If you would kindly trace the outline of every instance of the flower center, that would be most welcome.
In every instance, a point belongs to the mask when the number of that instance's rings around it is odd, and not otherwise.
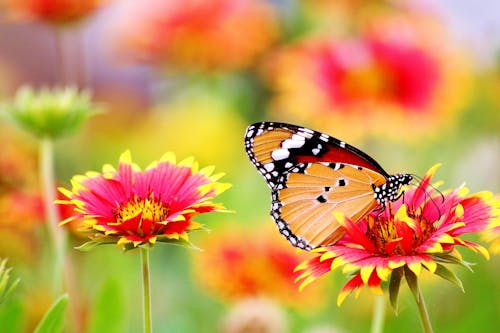
[[[418,247],[432,235],[435,229],[434,225],[419,215],[407,216],[407,220],[400,220],[391,215],[389,218],[382,216],[368,216],[368,228],[366,235],[374,244],[378,254],[389,256],[394,255],[412,255]]]
[[[151,196],[148,198],[136,198],[125,203],[119,206],[114,213],[115,218],[116,222],[120,224],[126,221],[133,219],[139,218],[141,222],[145,220],[153,222],[160,222],[164,221],[168,215],[169,211],[168,205],[155,199]]]

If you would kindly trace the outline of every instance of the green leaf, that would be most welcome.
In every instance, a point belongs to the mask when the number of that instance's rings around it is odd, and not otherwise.
[[[87,333],[98,333],[102,332],[111,333],[120,333],[126,330],[124,328],[125,303],[122,289],[118,281],[114,279],[110,279],[102,286],[92,307],[93,311],[91,315],[89,327]]]
[[[437,263],[437,267],[435,272],[434,273],[442,278],[447,280],[451,282],[457,286],[464,292],[465,292],[463,285],[461,281],[455,274],[455,273],[450,270],[443,265]]]
[[[10,299],[6,302],[1,305],[0,310],[0,326],[2,332],[26,332],[26,322],[27,322],[25,306],[21,299],[17,298],[18,299]]]
[[[115,241],[99,241],[91,240],[79,246],[75,247],[75,249],[83,252],[87,252],[95,248],[96,246],[108,244],[114,244],[117,242]]]
[[[449,254],[439,254],[437,255],[433,255],[433,258],[438,262],[450,264],[457,264],[466,268],[472,272],[473,272],[472,267],[473,263],[471,263],[464,261],[457,257]]]
[[[401,284],[401,281],[403,277],[403,269],[401,268],[397,268],[392,272],[391,277],[389,283],[389,296],[391,305],[397,315],[398,312],[398,300],[399,292]]]
[[[39,323],[34,332],[35,333],[58,333],[63,331],[63,327],[66,310],[69,300],[69,296],[66,294],[64,294],[56,300],[52,305],[50,309],[47,311],[42,319]]]
[[[404,270],[405,276],[407,283],[415,298],[415,299],[419,299],[419,294],[418,279],[416,275],[406,266],[404,266]]]

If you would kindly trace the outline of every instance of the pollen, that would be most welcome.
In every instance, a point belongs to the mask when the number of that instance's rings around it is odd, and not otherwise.
[[[120,224],[133,218],[140,216],[141,220],[148,220],[154,222],[160,222],[164,221],[168,215],[169,211],[168,205],[156,199],[152,195],[147,198],[135,198],[119,206],[114,213],[115,219],[118,224]]]

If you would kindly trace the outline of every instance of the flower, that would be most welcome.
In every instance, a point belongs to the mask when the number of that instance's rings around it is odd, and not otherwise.
[[[489,224],[485,231],[482,234],[482,238],[490,244],[489,251],[494,254],[500,254],[500,199],[497,195],[497,197],[491,199],[491,210],[490,214],[496,217],[491,219]]]
[[[271,5],[261,0],[214,0],[210,1],[188,0],[155,0],[148,2],[148,6],[136,1],[125,2],[110,24],[110,41],[115,45],[119,53],[136,60],[164,64],[172,68],[203,70],[231,70],[249,67],[273,42],[277,35],[277,24],[275,14]]]
[[[11,103],[4,105],[4,108],[7,112],[17,123],[36,136],[42,138],[47,137],[53,139],[73,132],[80,128],[85,120],[96,113],[97,107],[92,102],[90,98],[90,94],[86,91],[79,92],[77,89],[68,87],[60,89],[43,89],[36,91],[28,87],[23,87],[18,90],[14,99]]]
[[[342,288],[337,301],[339,306],[348,294],[367,284],[374,293],[381,294],[381,283],[390,281],[391,300],[395,306],[400,281],[404,275],[407,280],[418,277],[423,269],[446,279],[462,287],[461,282],[445,265],[453,263],[466,265],[455,247],[462,246],[488,257],[488,252],[481,245],[459,238],[465,234],[483,231],[491,220],[498,220],[498,204],[489,192],[481,192],[469,195],[466,188],[461,188],[438,195],[431,195],[433,188],[430,183],[438,165],[430,169],[417,186],[406,191],[402,197],[388,206],[384,212],[374,212],[356,223],[342,216],[336,216],[345,229],[346,235],[336,244],[315,250],[316,256],[298,266],[297,270],[303,272],[296,281],[301,281],[300,290],[318,277],[332,270],[343,267],[343,272],[353,274],[352,278]]]
[[[276,52],[264,66],[263,73],[275,95],[272,101],[271,109],[282,117],[294,118],[294,122],[300,122],[327,132],[333,132],[342,137],[354,139],[370,133],[398,138],[409,138],[413,135],[430,134],[448,124],[464,102],[466,82],[465,68],[462,59],[450,45],[427,42],[436,38],[428,31],[407,22],[384,22],[379,23],[384,29],[366,29],[358,34],[347,37],[314,36],[305,38]],[[440,37],[445,34],[436,32]]]
[[[56,200],[58,204],[70,205],[74,207],[74,215],[60,223],[64,224],[76,219],[82,219],[82,228],[90,232],[91,241],[85,244],[82,249],[86,249],[103,243],[116,243],[129,250],[142,245],[153,245],[156,241],[168,243],[188,244],[188,232],[201,228],[202,225],[192,220],[198,214],[217,211],[226,211],[222,205],[210,202],[213,198],[228,188],[230,184],[216,182],[223,174],[212,175],[214,167],[206,167],[200,170],[192,158],[185,159],[176,165],[174,153],[166,153],[159,161],[155,161],[143,171],[137,165],[132,163],[130,151],[126,151],[121,156],[117,171],[110,165],[104,165],[102,173],[88,172],[84,175],[77,175],[72,178],[72,191],[61,187],[60,190],[67,200]]]
[[[0,194],[0,256],[9,257],[14,263],[31,263],[35,262],[39,259],[38,255],[41,244],[37,236],[44,221],[44,215],[43,202],[40,194],[26,190],[15,190]]]
[[[4,0],[3,2],[6,10],[8,10],[13,16],[25,19],[36,19],[58,24],[71,22],[79,20],[89,15],[105,3],[107,1],[99,0]]]
[[[35,147],[28,136],[20,131],[7,121],[0,121],[0,126],[2,129],[0,132],[0,142],[2,142],[2,149],[0,155],[0,194],[22,188],[35,188],[37,185],[37,155]]]
[[[320,285],[308,295],[300,295],[294,282],[295,276],[293,270],[305,257],[298,256],[293,248],[273,230],[265,227],[262,232],[245,229],[237,229],[233,228],[219,232],[216,236],[208,237],[203,243],[204,253],[194,256],[194,276],[203,288],[212,294],[226,301],[232,302],[255,297],[264,297],[281,304],[295,307],[314,308],[324,303],[322,296],[324,286]],[[300,304],[296,301],[299,296],[301,300]]]

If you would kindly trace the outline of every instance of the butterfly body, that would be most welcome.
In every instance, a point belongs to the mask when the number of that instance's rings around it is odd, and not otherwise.
[[[358,149],[342,141],[325,134],[302,127],[283,123],[263,122],[248,126],[245,138],[245,147],[250,160],[264,177],[272,192],[272,202],[271,215],[275,220],[282,235],[286,237],[293,246],[308,250],[321,246],[333,244],[343,236],[343,230],[335,219],[333,212],[340,212],[354,221],[358,221],[379,206],[384,207],[387,202],[396,200],[401,193],[400,188],[412,181],[412,176],[408,174],[388,175],[374,159]]]

